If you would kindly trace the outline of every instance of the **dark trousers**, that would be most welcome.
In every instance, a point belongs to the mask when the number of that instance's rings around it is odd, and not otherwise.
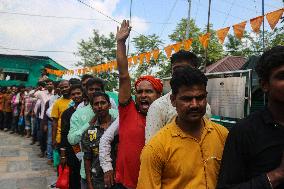
[[[0,129],[3,130],[4,128],[4,112],[2,111],[0,111]]]
[[[11,129],[12,119],[13,115],[12,117],[12,112],[4,112],[4,128],[7,128],[9,131]]]
[[[40,126],[40,132],[39,137],[40,135],[40,141],[39,139],[40,143],[40,148],[42,153],[44,153],[47,149],[47,131],[44,131],[44,127],[41,123]],[[41,119],[40,122],[42,121]]]
[[[67,148],[67,164],[69,165],[71,172],[70,170],[69,183],[69,189],[80,189],[81,187],[81,182],[80,184],[81,179],[80,172],[80,162],[73,151],[72,147],[68,147],[70,148]]]
[[[37,116],[34,121],[35,121],[34,126],[33,132],[32,139],[34,142],[39,141],[41,140],[39,140],[40,138],[40,120]]]
[[[11,130],[15,132],[18,132],[19,131],[18,127],[18,123],[19,117],[17,116],[13,116],[12,119],[12,125]]]

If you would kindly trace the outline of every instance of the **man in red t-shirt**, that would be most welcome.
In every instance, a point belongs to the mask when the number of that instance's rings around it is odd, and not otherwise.
[[[139,173],[140,161],[140,154],[145,144],[145,136],[146,116],[149,108],[152,102],[161,96],[163,86],[160,80],[155,78],[152,76],[141,76],[135,83],[135,103],[131,97],[131,82],[128,70],[128,65],[125,42],[129,35],[131,29],[129,26],[129,21],[124,20],[120,28],[117,29],[117,60],[119,75],[119,140],[116,167],[116,183],[118,183],[118,188],[123,188],[132,189],[136,188]]]

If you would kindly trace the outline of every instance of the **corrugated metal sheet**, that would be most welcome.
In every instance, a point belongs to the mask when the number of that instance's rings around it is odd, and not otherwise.
[[[211,65],[207,67],[206,68],[206,73],[222,72],[229,71],[233,71],[240,70],[246,62],[247,60],[246,58],[238,56],[228,56],[224,58]]]

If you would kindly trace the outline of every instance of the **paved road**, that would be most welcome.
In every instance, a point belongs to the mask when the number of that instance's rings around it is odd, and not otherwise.
[[[38,155],[40,153],[39,148],[37,145],[30,146],[30,140],[26,138],[17,135],[13,135],[0,131],[0,189],[48,189],[50,184],[56,180],[56,173],[51,166],[47,165],[47,158],[39,158]]]

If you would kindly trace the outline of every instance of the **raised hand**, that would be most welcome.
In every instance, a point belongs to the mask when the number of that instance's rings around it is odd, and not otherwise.
[[[119,41],[125,42],[129,35],[131,30],[131,27],[129,25],[129,20],[125,21],[127,20],[123,20],[123,21],[120,27],[118,25],[117,30],[116,38],[118,42]]]

